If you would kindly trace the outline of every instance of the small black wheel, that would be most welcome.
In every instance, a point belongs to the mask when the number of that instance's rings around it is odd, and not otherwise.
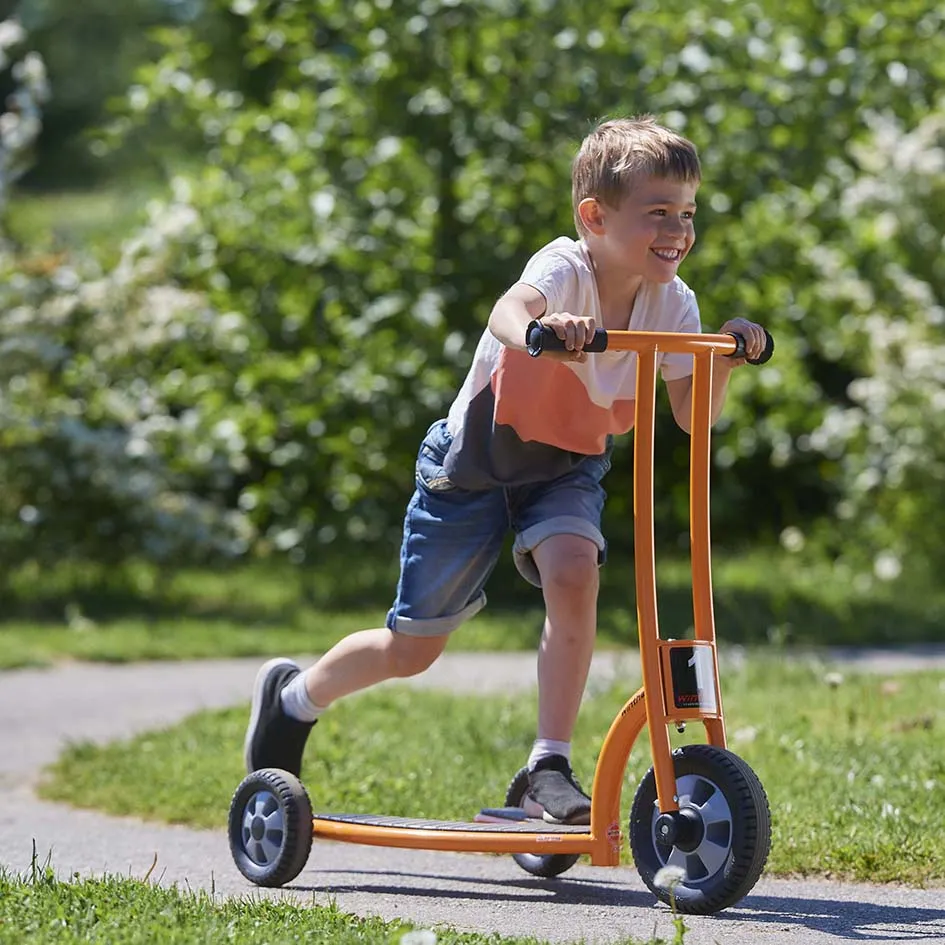
[[[244,877],[260,887],[279,887],[295,878],[306,864],[311,849],[313,837],[312,809],[306,790],[297,777],[281,769],[268,768],[258,770],[244,778],[236,790],[230,805],[228,825],[229,845],[235,864]]]
[[[551,854],[547,855],[527,854],[512,854],[513,858],[518,865],[527,872],[538,877],[551,878],[560,875],[573,866],[579,859],[579,854]],[[509,807],[521,807],[528,788],[528,769],[524,766],[514,777],[507,790],[505,801],[505,805]]]
[[[630,814],[629,837],[634,861],[645,884],[663,902],[670,903],[670,890],[656,885],[655,876],[664,867],[678,867],[685,876],[672,889],[676,910],[690,915],[715,913],[742,899],[756,883],[767,860],[771,840],[770,811],[764,788],[751,768],[738,755],[714,746],[694,743],[673,751],[679,811],[679,817],[660,818],[653,768],[646,773],[637,790]]]

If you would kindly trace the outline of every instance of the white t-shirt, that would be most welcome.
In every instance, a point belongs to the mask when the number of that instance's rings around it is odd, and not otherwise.
[[[538,358],[505,347],[487,329],[480,339],[470,370],[449,412],[447,428],[453,439],[444,467],[450,479],[464,488],[482,488],[548,480],[566,472],[585,456],[606,453],[613,435],[628,432],[633,426],[637,355],[630,351],[609,351],[589,355],[585,362],[567,362]],[[546,245],[530,259],[518,281],[535,287],[547,299],[546,313],[561,312],[594,316],[598,325],[603,322],[596,282],[586,244],[563,236]],[[699,333],[701,326],[695,294],[678,277],[668,284],[644,281],[637,294],[625,328],[632,330]],[[656,353],[664,380],[678,379],[693,374],[692,355]]]

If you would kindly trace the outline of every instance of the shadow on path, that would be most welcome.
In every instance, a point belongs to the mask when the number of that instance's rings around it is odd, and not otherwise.
[[[647,891],[630,889],[622,882],[572,878],[511,880],[374,870],[316,870],[305,873],[308,878],[321,874],[332,877],[331,886],[291,885],[296,892],[357,893],[426,899],[488,901],[511,904],[540,904],[545,908],[601,905],[636,909],[653,907],[656,899]],[[804,928],[846,941],[883,943],[945,940],[945,910],[881,904],[851,900],[788,897],[762,894],[750,894],[739,903],[714,916],[699,917],[699,921],[728,926],[749,922],[780,926],[784,932]],[[416,883],[411,880],[430,883],[441,882],[442,888]],[[350,877],[350,882],[338,883],[337,878],[342,875]]]
[[[443,898],[524,903],[533,902],[545,905],[613,905],[641,908],[652,907],[657,900],[647,891],[633,890],[618,882],[560,878],[554,879],[524,878],[515,880],[414,873],[374,870],[307,870],[305,876],[322,873],[335,877],[344,874],[352,877],[352,882],[343,885],[333,882],[331,886],[293,885],[292,889],[301,892],[356,892],[429,898]],[[441,889],[407,883],[395,884],[394,879],[405,881],[412,879],[443,882],[445,888]],[[456,889],[461,885],[476,886],[476,890]],[[378,883],[369,882],[369,877],[378,877]],[[494,887],[495,891],[482,889],[486,886]]]
[[[906,942],[918,940],[938,939],[945,942],[945,910],[880,904],[849,900],[807,898],[803,899],[765,895],[749,895],[745,900],[716,917],[720,922],[737,922],[746,918],[759,922],[783,925],[789,923],[832,935],[844,940],[864,942]]]

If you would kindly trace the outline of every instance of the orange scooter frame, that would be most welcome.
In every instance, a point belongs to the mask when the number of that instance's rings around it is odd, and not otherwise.
[[[661,866],[679,866],[686,875],[674,885],[674,898],[683,912],[716,912],[743,897],[761,874],[770,843],[770,819],[763,789],[749,766],[726,750],[725,724],[719,683],[712,587],[709,506],[711,399],[714,355],[744,355],[744,341],[735,335],[621,331],[597,332],[595,350],[631,350],[637,353],[633,483],[635,577],[642,684],[616,716],[604,740],[593,777],[590,826],[557,825],[537,820],[515,820],[504,823],[429,821],[379,815],[312,813],[303,787],[290,774],[270,768],[247,776],[234,796],[230,814],[230,843],[236,864],[245,877],[260,885],[282,885],[296,876],[306,862],[313,838],[390,847],[513,854],[525,870],[543,876],[557,875],[585,854],[595,866],[618,866],[623,838],[620,822],[621,791],[629,755],[644,726],[648,727],[652,768],[640,786],[630,822],[631,846],[643,879],[659,898],[668,901],[668,891],[655,880]],[[670,640],[660,638],[656,595],[653,482],[656,377],[660,352],[694,355],[690,459],[690,523],[694,639]],[[689,756],[672,751],[668,727],[703,722],[707,746],[690,746]],[[265,854],[265,830],[273,803],[282,826],[282,840]],[[543,348],[560,347],[546,328]],[[515,804],[514,781],[507,803]]]

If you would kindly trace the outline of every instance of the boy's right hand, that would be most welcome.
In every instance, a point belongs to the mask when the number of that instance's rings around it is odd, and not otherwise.
[[[597,325],[593,316],[578,316],[565,312],[556,312],[541,316],[538,320],[542,325],[553,329],[557,337],[565,343],[567,351],[547,351],[543,353],[542,358],[582,363],[587,360],[588,354],[581,348],[593,339]]]

